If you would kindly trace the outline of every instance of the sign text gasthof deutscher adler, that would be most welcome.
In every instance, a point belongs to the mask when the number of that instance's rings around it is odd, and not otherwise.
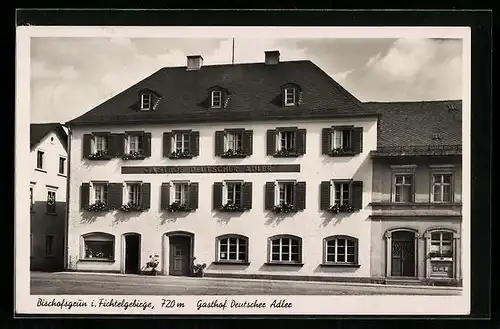
[[[187,166],[122,166],[121,171],[122,174],[200,174],[234,173],[265,173],[288,172],[300,172],[300,164],[280,164],[276,165],[209,165]]]

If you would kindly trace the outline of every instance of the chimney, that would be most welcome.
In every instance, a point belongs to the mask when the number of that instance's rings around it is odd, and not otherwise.
[[[280,52],[278,50],[275,50],[271,51],[265,51],[265,64],[268,65],[274,65],[279,63]]]
[[[201,67],[203,63],[203,57],[200,55],[190,55],[192,56],[187,56],[187,70],[199,70]]]

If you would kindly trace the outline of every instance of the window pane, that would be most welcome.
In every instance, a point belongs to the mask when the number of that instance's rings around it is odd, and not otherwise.
[[[85,256],[86,258],[109,259],[113,259],[114,251],[114,246],[113,242],[105,241],[85,241]]]
[[[355,261],[354,254],[348,254],[347,257],[347,262],[350,263],[354,263]]]
[[[447,174],[448,175],[443,175],[443,182],[446,184],[451,184],[451,175]]]
[[[275,261],[280,261],[280,254],[278,253],[274,253],[273,251],[272,256],[272,260]]]
[[[404,178],[404,183],[407,185],[411,185],[413,180],[412,178],[414,178],[410,175],[405,175]]]
[[[449,232],[442,232],[442,239],[443,241],[447,241],[451,242],[453,239],[453,234]]]
[[[441,238],[441,232],[433,232],[431,235],[431,239],[434,240],[440,240]]]
[[[395,181],[396,179],[396,184],[402,184],[403,182],[403,177],[399,175],[397,177],[396,175]]]
[[[290,260],[296,262],[300,261],[299,260],[299,255],[297,254],[291,254],[291,256]]]
[[[401,201],[406,202],[411,202],[412,200],[412,190],[411,186],[403,186],[403,197]]]
[[[238,260],[242,261],[246,261],[246,253],[241,251],[240,251],[238,256]]]
[[[451,186],[449,185],[444,185],[443,188],[443,196],[442,201],[446,202],[450,202],[451,200]]]
[[[442,175],[434,175],[434,183],[442,183]]]

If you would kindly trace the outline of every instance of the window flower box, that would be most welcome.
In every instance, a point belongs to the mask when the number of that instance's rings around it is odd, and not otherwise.
[[[295,148],[290,148],[288,149],[281,149],[274,153],[274,157],[297,157],[301,155]]]
[[[329,155],[332,156],[351,156],[355,154],[355,152],[350,149],[340,148],[334,148],[330,151]]]
[[[235,150],[231,149],[229,149],[222,154],[221,157],[224,158],[243,158],[247,157],[247,154],[240,148],[239,148]]]
[[[132,151],[127,154],[123,155],[122,158],[124,160],[136,160],[143,159],[146,157],[140,152]]]
[[[340,204],[334,204],[328,208],[328,211],[334,213],[349,213],[354,212],[354,208],[349,204],[344,204],[338,205]]]
[[[132,202],[128,202],[127,204],[121,206],[120,210],[125,212],[142,211],[144,210],[141,206]]]
[[[452,257],[453,257],[452,253],[447,252],[447,253],[434,252],[430,252],[429,254],[429,258],[433,261],[452,261]]]
[[[297,212],[297,211],[296,207],[292,204],[285,203],[281,203],[273,207],[272,211],[276,213],[290,213]]]
[[[241,205],[233,203],[227,203],[220,208],[220,211],[225,212],[243,212],[244,210]]]
[[[93,212],[103,212],[109,210],[109,209],[106,203],[98,201],[98,202],[95,203],[88,206],[88,211]]]
[[[178,150],[171,152],[171,154],[169,156],[170,159],[188,159],[192,158],[192,156],[189,152],[188,150],[180,151],[182,150]]]
[[[181,202],[176,201],[171,204],[168,209],[169,212],[190,212],[191,210],[187,204],[179,203]]]
[[[92,154],[90,154],[86,157],[90,160],[110,160],[111,158],[108,154],[108,152],[103,150],[99,150]]]

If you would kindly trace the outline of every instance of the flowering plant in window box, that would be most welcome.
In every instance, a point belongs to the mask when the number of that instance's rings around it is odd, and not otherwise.
[[[283,202],[279,204],[274,206],[272,210],[273,212],[278,213],[289,213],[296,212],[297,210],[293,204]]]
[[[129,202],[126,204],[121,206],[120,210],[123,211],[127,212],[136,211],[140,211],[144,210],[140,205],[133,202]]]
[[[168,211],[171,212],[187,212],[191,211],[191,210],[187,204],[179,202],[180,201],[175,201],[169,206]]]
[[[328,211],[331,212],[337,213],[342,212],[353,212],[354,210],[354,208],[349,204],[340,204],[340,205],[337,203],[328,208]]]
[[[244,210],[240,204],[230,202],[224,205],[220,208],[220,211],[227,212],[243,212]]]
[[[106,150],[99,150],[92,154],[90,154],[86,157],[90,160],[108,160],[111,158]]]
[[[174,159],[180,159],[187,158],[191,158],[191,156],[188,150],[177,150],[170,153],[169,158]]]
[[[235,150],[231,149],[226,150],[228,151],[223,152],[222,157],[225,158],[243,158],[247,156],[247,154],[240,148],[239,148]]]
[[[296,157],[300,155],[295,148],[283,148],[279,150],[273,155],[276,157]]]
[[[108,209],[108,208],[107,204],[101,201],[97,201],[97,202],[88,206],[88,211],[95,212],[107,211]]]
[[[338,147],[340,148],[333,148],[330,153],[331,156],[337,156],[348,155],[352,155],[355,153],[350,149],[344,148]]]
[[[138,153],[137,151],[130,151],[129,153],[122,156],[122,159],[125,160],[143,159],[145,158],[145,157],[140,150]]]

